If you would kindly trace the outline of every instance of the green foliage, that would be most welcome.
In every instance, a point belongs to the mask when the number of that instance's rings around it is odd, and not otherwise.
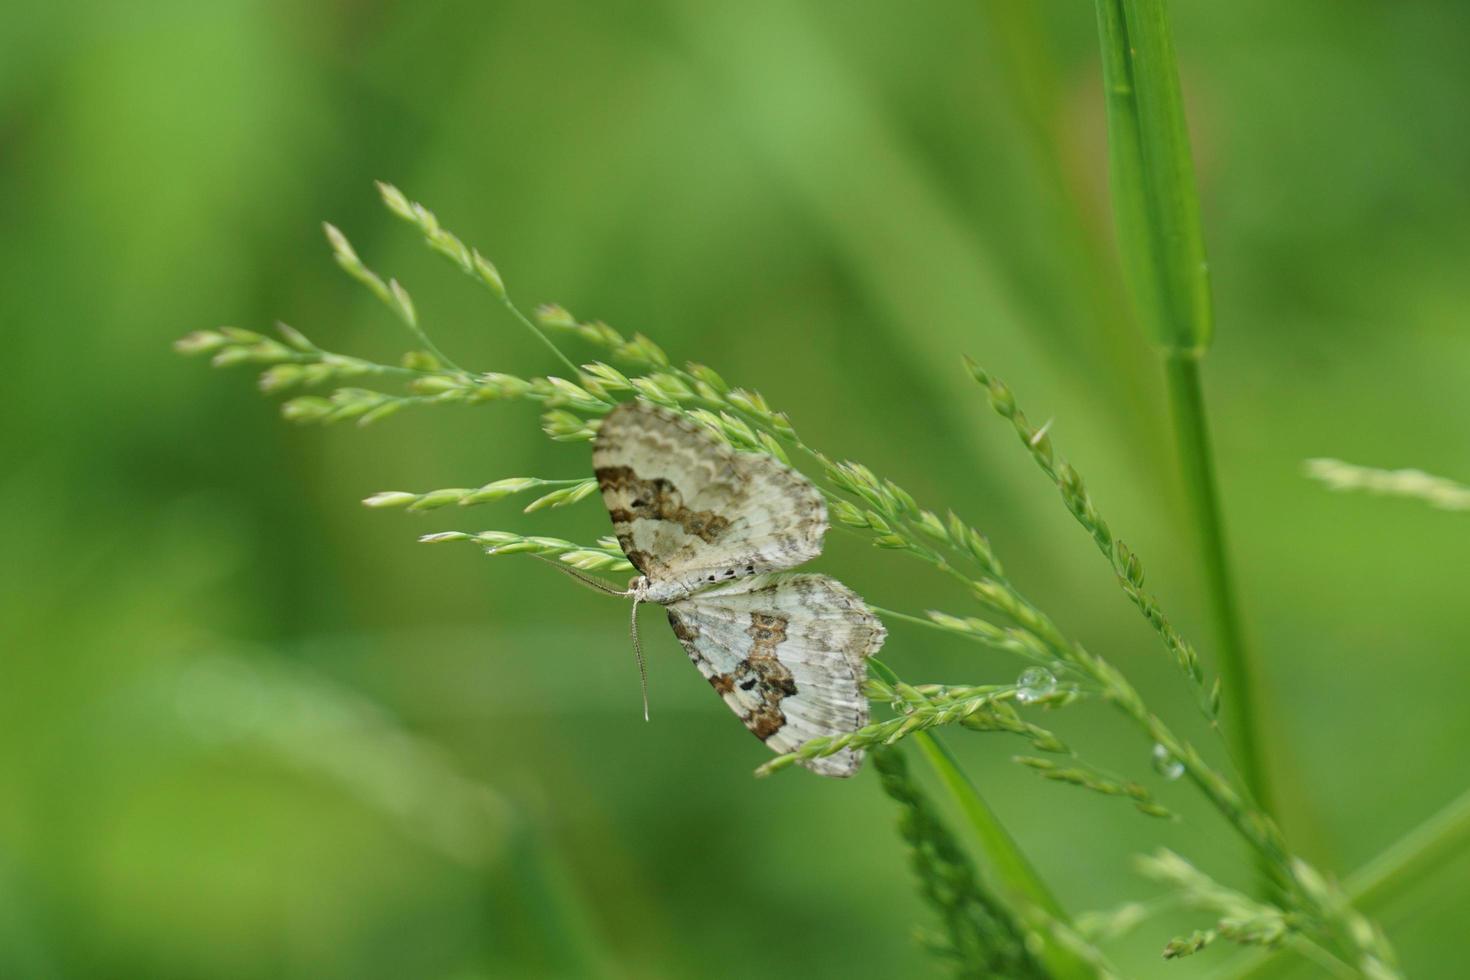
[[[1049,976],[1028,950],[1024,931],[1007,907],[983,886],[973,866],[934,808],[913,780],[902,751],[883,747],[870,755],[884,791],[900,808],[899,831],[909,848],[911,864],[925,899],[941,919],[944,932],[927,940],[927,947],[952,965],[953,976],[963,978],[1008,977],[1017,980],[1041,980]]]
[[[1153,632],[1124,602],[1005,425],[994,425],[954,356],[969,350],[1007,379],[1081,474],[1099,512],[1147,566],[1146,588],[1213,677],[1222,672],[1202,593],[1192,516],[1174,500],[1159,368],[1120,288],[1103,166],[1106,99],[1089,11],[1008,0],[923,7],[753,0],[750,4],[161,4],[139,7],[12,4],[0,40],[6,376],[0,391],[0,649],[0,975],[201,980],[748,976],[753,935],[767,976],[919,976],[932,969],[905,929],[932,916],[910,886],[873,768],[837,787],[795,772],[752,785],[747,773],[770,755],[732,723],[664,630],[646,629],[655,715],[642,723],[618,604],[567,588],[543,562],[414,545],[420,534],[481,529],[594,547],[607,522],[594,503],[521,513],[548,485],[475,506],[389,514],[352,505],[376,491],[482,487],[499,477],[584,478],[595,414],[515,399],[413,403],[371,426],[283,427],[246,391],[163,354],[169,340],[197,326],[237,322],[281,343],[270,317],[285,314],[323,348],[430,374],[493,366],[519,380],[578,374],[503,312],[493,287],[375,201],[374,178],[410,185],[499,265],[532,321],[573,360],[650,376],[581,335],[599,316],[760,389],[833,459],[859,458],[947,521],[951,503],[1032,601],[1125,674],[1170,728],[1230,770]],[[1465,5],[1389,4],[1349,17],[1339,5],[1169,3],[1220,328],[1203,379],[1248,633],[1264,656],[1268,746],[1282,828],[1392,939],[1408,976],[1454,976],[1470,954],[1461,919],[1470,872],[1461,747],[1470,739],[1461,524],[1425,506],[1320,491],[1298,475],[1308,455],[1467,476],[1459,421],[1470,416],[1461,316],[1470,301],[1470,132],[1463,124]],[[1144,909],[1127,933],[1074,913],[1074,931],[1126,977],[1315,976],[1342,968],[1298,944],[1238,949],[1228,940],[1164,965],[1163,944],[1218,923],[1128,873],[1129,855],[1165,846],[1256,902],[1244,848],[1189,783],[1155,776],[1149,740],[1014,624],[920,562],[868,551],[865,538],[834,530],[819,566],[885,604],[893,662],[920,692],[1015,686],[1022,667],[1051,669],[1070,705],[1006,703],[1086,758],[1033,751],[1022,736],[939,726],[902,739],[921,783],[937,738],[953,763],[932,792],[963,844],[1011,833],[1004,875],[989,845],[972,849],[983,880],[1008,904],[1019,857],[1058,909]],[[285,399],[353,388],[404,397],[415,375],[363,375],[326,361],[279,365],[268,381]],[[1016,752],[1142,784],[1180,820],[1140,819],[1127,799],[1041,783]],[[366,268],[397,282],[441,361],[379,297],[323,260],[317,218],[342,228]],[[553,294],[583,315],[561,332],[529,311]],[[978,632],[919,626],[930,608]],[[966,783],[995,809],[945,800]],[[758,859],[730,857],[758,835]]]

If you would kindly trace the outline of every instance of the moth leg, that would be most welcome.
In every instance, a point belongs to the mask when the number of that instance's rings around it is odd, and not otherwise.
[[[556,568],[585,586],[601,593],[621,597],[626,597],[632,594],[630,590],[619,590],[609,585],[601,579],[539,555],[532,555],[536,558]]]

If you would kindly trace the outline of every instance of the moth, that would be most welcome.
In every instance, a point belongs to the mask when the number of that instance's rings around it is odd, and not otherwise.
[[[861,690],[868,658],[880,649],[887,631],[858,595],[836,580],[819,574],[780,574],[818,556],[829,523],[824,498],[806,477],[767,455],[737,452],[691,420],[664,408],[635,401],[623,403],[603,419],[594,444],[593,467],[621,549],[639,573],[625,594],[633,598],[633,637],[637,651],[637,609],[644,602],[663,605],[674,633],[699,671],[751,732],[776,753],[789,752],[811,738],[852,732],[868,722],[868,703]],[[850,749],[801,763],[821,775],[843,777],[854,774],[862,762],[862,751]]]

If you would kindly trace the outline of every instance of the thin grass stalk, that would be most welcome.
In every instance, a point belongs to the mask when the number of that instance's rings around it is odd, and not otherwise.
[[[1164,356],[1168,392],[1184,486],[1217,643],[1217,653],[1224,682],[1227,737],[1247,788],[1263,810],[1272,811],[1272,795],[1260,744],[1261,717],[1255,689],[1256,669],[1242,629],[1228,557],[1198,365],[1213,336],[1211,295],[1184,111],[1164,0],[1096,0],[1109,130],[1111,183],[1120,250],[1141,319]]]
[[[1259,681],[1257,666],[1243,634],[1232,570],[1229,559],[1197,356],[1194,352],[1170,353],[1164,361],[1177,447],[1190,513],[1197,534],[1201,569],[1209,596],[1213,630],[1217,639],[1219,667],[1225,694],[1221,704],[1225,718],[1225,732],[1241,775],[1260,809],[1272,814],[1272,791],[1261,740]]]

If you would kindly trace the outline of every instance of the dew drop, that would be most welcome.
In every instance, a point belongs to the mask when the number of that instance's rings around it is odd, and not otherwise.
[[[1165,778],[1171,780],[1176,780],[1182,776],[1185,770],[1183,762],[1172,755],[1163,744],[1155,743],[1152,754],[1153,764],[1157,772]]]
[[[1017,681],[1016,700],[1020,703],[1033,703],[1046,697],[1056,691],[1057,683],[1056,677],[1044,667],[1033,666],[1025,669],[1020,675]]]

